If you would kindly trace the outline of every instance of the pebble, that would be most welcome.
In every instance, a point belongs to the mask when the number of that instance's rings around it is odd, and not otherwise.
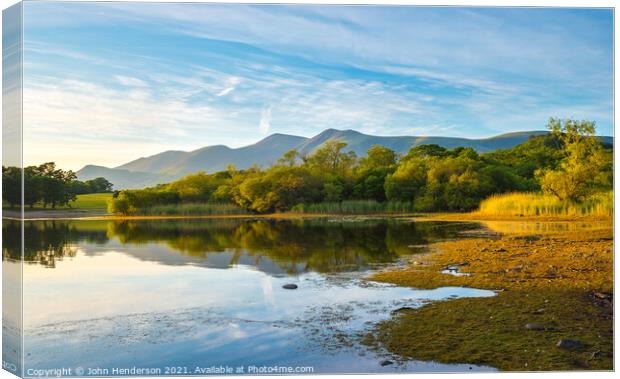
[[[527,323],[525,326],[526,329],[530,330],[534,330],[538,331],[545,330],[545,329],[544,325],[537,323]]]
[[[579,349],[583,347],[583,345],[580,341],[576,340],[566,339],[561,339],[557,342],[556,347],[560,348],[569,349]]]

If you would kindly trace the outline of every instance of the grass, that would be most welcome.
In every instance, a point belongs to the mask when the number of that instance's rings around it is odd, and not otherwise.
[[[365,341],[370,345],[382,346],[392,353],[404,357],[450,363],[467,363],[489,365],[504,370],[555,370],[586,369],[609,370],[613,368],[613,303],[597,298],[595,293],[613,293],[613,230],[610,222],[605,228],[598,227],[586,230],[550,231],[540,234],[512,234],[491,238],[476,238],[438,243],[431,246],[431,254],[416,257],[416,262],[403,270],[375,274],[371,279],[419,288],[435,288],[445,286],[461,286],[499,290],[497,296],[486,298],[466,298],[433,303],[418,309],[408,310],[390,320],[380,323]],[[583,348],[574,350],[560,349],[554,345],[561,339],[574,339],[583,342]],[[471,276],[456,276],[440,272],[448,265],[460,265],[458,270]],[[529,330],[524,327],[528,323],[543,324],[545,330]]]
[[[92,209],[103,210],[107,209],[107,201],[112,198],[112,193],[99,193],[95,194],[88,194],[78,195],[76,201],[72,202],[69,204],[71,208],[84,209]]]
[[[546,195],[535,193],[512,193],[499,195],[495,195],[481,202],[479,211],[474,214],[485,216],[549,216],[582,217],[592,216],[601,217],[609,217],[613,216],[613,192],[606,192],[595,195],[580,203],[568,201],[560,201],[554,196]]]
[[[327,214],[361,214],[384,213],[409,213],[413,212],[413,205],[409,202],[390,201],[388,202],[378,202],[374,200],[349,200],[340,202],[326,202],[310,204],[298,204],[292,208],[291,213]]]
[[[38,211],[67,210],[90,211],[103,211],[107,210],[107,201],[112,198],[112,193],[98,193],[94,194],[87,194],[77,195],[76,200],[71,202],[65,206],[58,206],[52,209],[49,205],[46,209],[40,204],[35,204],[32,208],[27,206],[25,207],[25,211]]]
[[[136,213],[138,215],[161,216],[175,215],[184,216],[197,216],[220,215],[227,215],[248,214],[249,212],[243,208],[237,206],[233,204],[200,203],[186,203],[184,204],[177,204],[153,206]]]

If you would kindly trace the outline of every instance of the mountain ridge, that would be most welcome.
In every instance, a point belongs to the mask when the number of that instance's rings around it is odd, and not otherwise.
[[[240,169],[248,168],[255,164],[262,167],[272,166],[287,150],[296,149],[301,155],[310,155],[328,141],[339,140],[347,143],[347,151],[353,151],[359,156],[363,156],[372,145],[383,145],[403,155],[412,147],[424,144],[436,144],[446,148],[462,147],[471,147],[480,153],[509,148],[524,142],[531,136],[548,134],[548,131],[527,131],[506,133],[486,138],[476,139],[435,136],[377,136],[366,134],[353,130],[341,130],[329,128],[312,137],[306,137],[277,133],[272,134],[250,145],[234,148],[223,145],[212,145],[189,151],[169,150],[146,157],[142,157],[113,168],[94,165],[88,165],[78,171],[77,175],[80,180],[86,180],[101,176],[105,177],[114,184],[114,189],[141,188],[174,180],[193,172],[204,171],[209,173],[224,170],[231,164]],[[613,143],[613,137],[600,137],[605,143]]]

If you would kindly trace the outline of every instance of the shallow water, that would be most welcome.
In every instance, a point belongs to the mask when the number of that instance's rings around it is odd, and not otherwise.
[[[477,225],[397,220],[345,219],[293,221],[255,220],[141,221],[124,222],[80,221],[27,222],[24,279],[25,374],[34,377],[42,369],[69,367],[75,376],[78,367],[93,375],[123,374],[118,368],[158,368],[161,374],[189,375],[205,373],[214,366],[244,367],[245,373],[254,366],[311,367],[314,373],[403,371],[410,372],[492,370],[487,367],[406,361],[367,348],[359,341],[375,322],[389,318],[394,310],[403,307],[419,307],[428,302],[459,297],[492,296],[492,291],[453,287],[425,290],[397,287],[363,280],[370,271],[403,263],[423,245],[433,241],[455,237]],[[20,254],[10,240],[5,245],[6,256]],[[5,236],[17,225],[4,222]],[[298,284],[297,290],[287,290],[281,286],[290,283]],[[395,363],[381,366],[386,358]]]

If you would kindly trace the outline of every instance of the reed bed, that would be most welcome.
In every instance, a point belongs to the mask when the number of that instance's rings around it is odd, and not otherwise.
[[[609,217],[613,216],[613,193],[612,191],[596,194],[581,202],[565,201],[561,201],[554,196],[546,195],[538,193],[511,193],[498,195],[494,195],[481,202],[478,214],[489,216],[553,216],[576,217],[590,216],[601,217]]]
[[[339,202],[326,202],[310,204],[298,204],[292,208],[291,213],[327,214],[356,214],[391,213],[409,213],[413,212],[413,206],[411,202],[390,201],[388,202],[379,202],[372,200],[350,200]]]
[[[249,212],[245,209],[232,204],[206,203],[184,203],[180,204],[156,205],[139,211],[134,214],[154,216],[175,215],[188,216],[228,215],[241,214],[248,214]]]

